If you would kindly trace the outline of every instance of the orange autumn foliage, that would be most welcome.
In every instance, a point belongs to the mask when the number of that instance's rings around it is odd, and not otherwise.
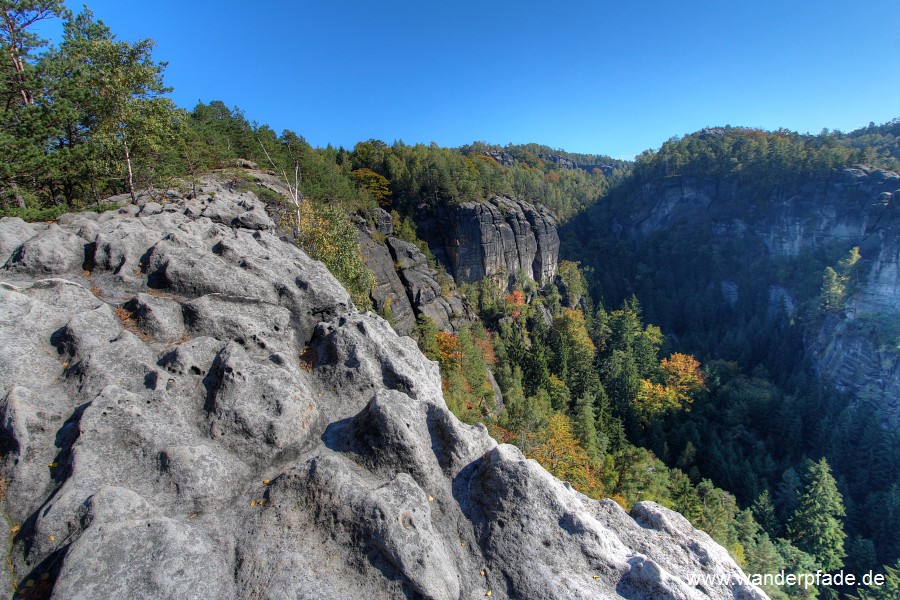
[[[481,353],[482,359],[487,366],[492,367],[496,365],[497,360],[493,345],[490,339],[484,339],[482,340],[476,340],[475,343]]]
[[[675,389],[678,394],[685,398],[689,395],[706,389],[704,372],[700,369],[700,364],[693,356],[680,353],[673,353],[670,358],[665,358],[659,363],[665,374],[666,385]]]
[[[436,335],[438,345],[439,357],[439,363],[446,368],[454,370],[458,370],[462,368],[463,351],[458,336],[452,333],[444,331],[439,331]]]
[[[668,358],[663,359],[660,363],[664,378],[664,384],[652,382],[648,380],[641,380],[636,405],[637,411],[645,421],[657,415],[673,410],[684,410],[693,400],[693,395],[706,389],[704,372],[700,369],[700,363],[692,356],[675,352]]]
[[[506,297],[507,310],[513,318],[519,318],[522,313],[522,307],[525,306],[525,294],[520,290],[515,290]]]
[[[604,491],[601,483],[599,470],[592,463],[586,451],[580,444],[572,429],[571,422],[565,414],[556,411],[548,420],[547,427],[535,436],[536,440],[528,457],[534,459],[552,474],[562,480],[567,481],[580,492],[596,498],[604,497]]]

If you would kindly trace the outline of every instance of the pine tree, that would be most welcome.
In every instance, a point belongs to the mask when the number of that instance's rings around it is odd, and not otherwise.
[[[35,24],[52,17],[63,17],[68,13],[61,0],[0,0],[0,47],[3,51],[3,66],[0,70],[5,80],[12,82],[11,88],[20,98],[24,106],[34,105],[35,101],[33,74],[31,61],[35,50],[46,45],[45,41],[40,38],[31,30]]]
[[[798,498],[801,481],[799,476],[793,467],[788,467],[782,475],[781,479],[775,492],[775,504],[779,514],[782,518],[782,523],[787,522],[797,509],[798,505]]]
[[[873,585],[866,589],[859,590],[857,600],[897,600],[900,596],[900,560],[898,560],[893,567],[884,565],[884,583],[879,586]]]
[[[673,503],[673,508],[684,516],[693,524],[697,524],[702,516],[703,510],[699,496],[689,477],[680,470],[675,469],[670,472],[670,493]]]
[[[752,510],[755,518],[764,529],[773,536],[777,536],[780,532],[780,526],[775,512],[775,508],[771,500],[768,489],[764,489],[757,497],[752,506]]]
[[[60,81],[60,95],[73,94],[79,96],[83,118],[89,121],[91,143],[102,150],[102,157],[108,161],[113,175],[123,178],[127,190],[134,199],[137,166],[152,167],[145,159],[158,156],[172,146],[173,120],[176,112],[171,101],[160,96],[170,91],[163,83],[163,74],[166,64],[152,60],[153,40],[146,39],[131,43],[120,41],[102,21],[95,20],[92,11],[87,8],[65,24],[64,39],[57,55],[71,78]],[[85,96],[84,89],[95,92]]]
[[[843,501],[826,459],[822,458],[819,462],[809,464],[804,474],[805,485],[798,499],[798,506],[789,524],[788,530],[798,547],[815,557],[825,570],[836,570],[843,566],[845,533],[839,517],[846,516]]]
[[[593,398],[588,395],[583,395],[575,402],[575,413],[573,417],[573,422],[574,430],[587,454],[592,461],[599,460],[600,454],[598,443],[598,434],[596,426],[596,417],[593,404]]]

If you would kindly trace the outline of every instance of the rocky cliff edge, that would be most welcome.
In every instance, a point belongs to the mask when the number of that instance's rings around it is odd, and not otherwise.
[[[5,490],[0,536],[9,553],[0,577],[3,593],[26,598],[485,598],[621,598],[636,599],[765,598],[761,592],[736,582],[740,572],[727,553],[678,514],[651,503],[639,503],[629,516],[613,502],[588,500],[510,446],[496,444],[482,427],[462,425],[445,407],[436,364],[424,359],[411,339],[398,337],[380,317],[355,312],[348,295],[322,265],[279,237],[262,204],[250,193],[238,194],[210,179],[195,200],[142,201],[111,213],[66,215],[51,224],[28,224],[16,219],[0,219],[0,439]],[[692,586],[692,577],[717,576],[731,584]]]

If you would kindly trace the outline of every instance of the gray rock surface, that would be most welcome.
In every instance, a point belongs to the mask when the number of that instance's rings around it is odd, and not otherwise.
[[[375,308],[382,314],[390,315],[395,331],[401,335],[408,335],[413,332],[416,321],[416,314],[410,301],[405,287],[396,270],[393,258],[386,244],[379,244],[368,230],[361,229],[358,237],[360,245],[360,250],[366,265],[373,274],[376,283],[372,291],[371,295]]]
[[[376,283],[371,295],[376,310],[388,316],[396,332],[401,335],[409,335],[414,331],[417,316],[421,314],[430,318],[439,330],[455,331],[466,317],[464,304],[451,277],[445,273],[439,274],[429,263],[426,257],[416,245],[390,236],[386,237],[383,243],[376,242],[372,232],[362,226],[358,237],[362,255],[367,266],[373,273]],[[377,230],[383,233],[392,230],[382,225]],[[442,275],[445,279],[445,287],[438,282]]]
[[[509,446],[497,445],[484,428],[463,425],[445,408],[437,365],[425,359],[410,338],[398,337],[384,319],[353,311],[348,295],[322,265],[276,235],[260,202],[208,180],[197,198],[127,207],[95,217],[69,217],[50,227],[37,225],[31,237],[13,220],[0,222],[0,240],[21,239],[0,273],[0,463],[7,486],[1,535],[9,566],[0,584],[16,585],[34,598],[369,598],[533,598],[722,599],[766,597],[738,582],[707,589],[690,586],[690,577],[707,574],[736,579],[740,572],[724,550],[674,512],[643,502],[629,516],[612,501],[590,501]]]
[[[503,196],[494,196],[482,203],[471,202],[436,207],[430,216],[421,221],[422,233],[437,258],[444,263],[457,282],[476,282],[488,276],[499,280],[516,276],[520,272],[544,285],[555,276],[558,263],[559,241],[555,220],[548,211],[538,209],[527,203]]]

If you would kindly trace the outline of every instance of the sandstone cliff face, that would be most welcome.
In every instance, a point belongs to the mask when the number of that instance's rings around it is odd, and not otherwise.
[[[50,225],[0,220],[5,264],[0,271],[0,465],[7,487],[0,533],[10,569],[0,569],[0,587],[9,595],[16,584],[31,597],[78,599],[109,598],[434,598],[619,598],[638,599],[765,598],[759,591],[740,584],[691,586],[691,577],[707,574],[730,580],[740,573],[725,551],[679,515],[649,502],[637,505],[630,517],[613,502],[588,500],[510,446],[496,444],[483,428],[463,425],[445,408],[437,366],[422,356],[411,339],[398,337],[383,319],[354,311],[348,295],[324,268],[275,234],[272,221],[252,195],[235,193],[209,180],[198,199],[129,205],[113,213],[69,215]]]
[[[633,211],[620,217],[616,226],[619,231],[638,239],[690,223],[710,223],[713,233],[721,239],[744,239],[749,247],[771,258],[794,258],[805,252],[819,253],[836,248],[843,252],[854,246],[860,246],[862,277],[842,319],[827,319],[820,329],[810,334],[810,349],[820,372],[827,374],[839,388],[867,397],[878,397],[900,410],[900,356],[896,348],[882,347],[872,341],[866,326],[853,322],[860,317],[900,318],[900,175],[892,172],[859,168],[838,171],[830,178],[811,182],[796,189],[778,192],[762,205],[749,205],[740,213],[733,207],[742,201],[742,189],[734,182],[673,178],[661,184],[647,184],[641,190]],[[778,309],[787,303],[789,312],[794,310],[791,291],[771,281],[770,294]],[[731,282],[719,282],[723,287],[723,300],[734,302],[740,292]],[[748,263],[760,258],[748,254]]]
[[[543,285],[555,277],[558,264],[559,242],[555,219],[547,211],[509,197],[495,196],[482,203],[471,202],[434,208],[429,215],[423,215],[420,223],[422,235],[436,256],[447,268],[457,282],[475,282],[486,277],[505,280],[521,272]]]
[[[384,243],[376,242],[374,235],[365,224],[361,224],[359,238],[361,252],[368,268],[373,272],[376,282],[372,297],[376,309],[390,316],[393,328],[399,335],[410,335],[415,328],[417,315],[421,314],[427,316],[439,330],[454,331],[467,317],[463,301],[453,286],[442,287],[438,280],[440,276],[430,265],[426,257],[417,246],[392,236],[393,230],[390,215],[382,210],[377,213],[376,229],[384,239]]]

